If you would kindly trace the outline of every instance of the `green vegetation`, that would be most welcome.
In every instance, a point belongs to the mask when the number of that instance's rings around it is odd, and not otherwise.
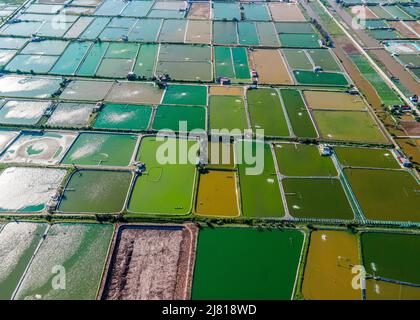
[[[205,228],[200,231],[192,293],[192,299],[291,299],[303,242],[303,234],[295,230],[287,230],[259,231],[255,229],[239,228]]]

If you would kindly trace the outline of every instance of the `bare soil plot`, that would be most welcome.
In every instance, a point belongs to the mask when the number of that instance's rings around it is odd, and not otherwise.
[[[185,41],[187,43],[201,43],[206,44],[211,42],[211,32],[212,26],[211,21],[190,20],[187,25],[187,29]]]
[[[106,100],[111,102],[120,103],[145,104],[159,104],[161,100],[164,91],[160,89],[152,83],[140,83],[120,82],[116,82],[109,94]]]
[[[188,14],[188,18],[190,19],[194,19],[209,20],[210,18],[210,7],[209,3],[192,3],[191,7]]]
[[[59,103],[50,117],[47,122],[47,125],[53,127],[84,127],[88,126],[91,115],[95,106],[94,104],[63,103]]]
[[[420,136],[420,123],[414,120],[412,121],[401,121],[401,124],[404,129],[407,133],[407,135],[412,136]]]
[[[190,298],[197,237],[198,229],[192,224],[181,226],[170,225],[156,226],[121,226],[116,235],[114,249],[110,259],[101,297],[106,300],[148,300],[173,299],[178,300]]]
[[[270,3],[268,4],[273,20],[276,21],[306,21],[306,20],[301,11],[296,3]]]
[[[243,87],[227,86],[211,86],[209,90],[210,95],[221,95],[238,96],[242,96],[244,95],[244,91]]]
[[[262,49],[252,51],[252,54],[255,66],[259,76],[259,82],[265,84],[293,84],[293,81],[290,75],[286,66],[284,58],[279,50]]]
[[[349,110],[366,110],[366,105],[361,97],[357,95],[353,95],[341,92],[321,91],[303,91],[304,97],[310,109],[326,109]]]
[[[353,15],[356,15],[361,18],[360,19],[364,20],[369,19],[379,19],[379,17],[366,6],[358,5],[351,7],[351,11]]]
[[[410,38],[417,39],[417,35],[410,30],[402,21],[389,21],[388,24],[392,27],[396,29],[402,36],[404,38]]]

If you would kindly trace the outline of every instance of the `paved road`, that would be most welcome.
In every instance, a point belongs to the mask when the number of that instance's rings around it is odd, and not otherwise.
[[[375,48],[381,47],[383,49],[370,51],[372,56],[382,63],[383,66],[385,66],[391,76],[399,78],[401,84],[414,94],[420,95],[420,85],[404,67],[391,56],[383,47],[379,41],[369,35],[362,29],[353,29],[351,28],[353,17],[341,7],[341,5],[336,3],[335,0],[327,0],[331,7],[335,9],[336,12],[350,29],[351,33],[355,34],[362,43],[361,44],[362,46]]]

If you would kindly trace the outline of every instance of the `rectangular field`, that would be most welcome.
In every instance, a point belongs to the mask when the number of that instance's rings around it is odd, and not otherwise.
[[[391,150],[385,149],[364,148],[348,147],[335,147],[334,151],[338,158],[342,166],[359,167],[382,168],[398,169],[400,167],[398,163],[392,154]]]
[[[336,176],[337,172],[330,157],[324,157],[320,155],[317,145],[298,144],[292,143],[284,143],[282,144],[276,144],[274,148],[278,163],[280,172],[286,176],[320,176],[329,177]]]
[[[0,291],[0,300],[9,300],[13,298],[14,293],[17,288],[22,277],[23,276],[32,256],[35,252],[48,226],[47,224],[41,223],[9,222],[2,229],[0,225],[0,257],[1,261],[0,276],[0,285],[2,289]]]
[[[49,77],[19,76],[21,75],[6,75],[0,78],[0,96],[5,97],[16,97],[23,98],[27,97],[34,98],[38,98],[42,99],[49,98],[60,88],[61,79]]]
[[[248,126],[246,112],[244,102],[242,97],[238,96],[210,96],[209,103],[209,107],[210,129],[220,130],[225,129],[231,130],[236,129],[243,130],[249,127]]]
[[[282,47],[291,48],[319,48],[320,46],[319,39],[317,35],[312,33],[281,33],[278,35]]]
[[[85,132],[80,134],[62,161],[62,163],[67,164],[94,165],[121,166],[128,166],[130,162],[138,136],[132,135],[115,134],[89,133]]]
[[[293,74],[295,78],[298,83],[303,85],[336,86],[348,86],[349,83],[344,73],[328,72],[318,72],[303,70],[293,70]]]
[[[198,246],[192,293],[192,299],[280,299],[287,300],[292,298],[294,290],[296,276],[304,237],[301,232],[294,230],[284,230],[260,231],[250,228],[218,228],[214,229],[206,228],[201,230],[198,240]]]
[[[241,47],[214,47],[215,63],[215,68],[216,78],[222,77],[226,77],[235,82],[248,82],[250,78],[250,72],[248,64],[248,58],[246,49]]]
[[[268,6],[270,10],[272,18],[275,21],[306,21],[306,20],[299,8],[299,6],[295,3],[269,3]]]
[[[393,280],[418,285],[420,284],[420,277],[417,266],[420,264],[420,256],[417,254],[420,248],[420,236],[411,234],[370,232],[371,233],[362,233],[361,238],[361,242],[363,259],[363,263],[366,269],[367,273],[384,279]]]
[[[93,128],[115,130],[145,130],[148,128],[152,112],[152,106],[148,105],[138,105],[116,104],[105,104],[96,118]]]
[[[28,299],[59,300],[91,300],[96,299],[109,246],[113,231],[113,226],[104,224],[83,224],[62,223],[52,225],[30,265],[16,294],[15,299],[20,300]],[[51,285],[57,275],[57,266],[60,266],[66,270],[66,284],[65,289],[58,290]]]
[[[163,130],[168,129],[177,132],[188,132],[197,129],[205,130],[207,126],[206,123],[207,116],[206,115],[206,108],[197,106],[194,107],[190,106],[179,106],[159,105],[157,108],[152,126],[153,130]]]
[[[58,188],[61,184],[66,174],[66,170],[58,169],[13,167],[9,167],[0,172],[0,212],[22,212],[20,213],[40,212],[45,209],[48,202],[56,195]],[[21,197],[24,193],[25,197]]]
[[[213,24],[213,43],[218,44],[237,44],[238,40],[237,23],[233,21],[214,21]]]
[[[371,279],[366,281],[366,300],[420,300],[420,288],[418,287],[399,284],[383,281],[379,281]]]
[[[185,42],[188,43],[198,43],[207,44],[211,43],[212,25],[210,21],[195,20],[189,20],[187,26],[187,32],[185,38]]]
[[[287,69],[283,56],[279,50],[263,49],[256,49],[252,52],[252,56],[259,79],[259,82],[263,84],[274,84],[293,85],[293,80]]]
[[[72,175],[66,187],[58,209],[60,212],[73,213],[120,213],[123,209],[132,177],[131,172],[104,171],[93,170],[79,170]]]
[[[188,17],[189,19],[193,19],[208,20],[210,17],[210,10],[211,12],[210,3],[193,2],[188,13]]]
[[[316,138],[318,134],[311,119],[310,115],[302,98],[300,91],[292,89],[282,89],[280,91],[281,97],[293,130],[294,134],[299,137]]]
[[[409,221],[416,222],[420,221],[420,212],[418,208],[418,203],[420,199],[419,184],[411,174],[405,171],[385,170],[353,169],[344,169],[345,174],[350,183],[353,192],[354,192],[366,218],[373,220],[392,221]]]
[[[187,105],[206,106],[207,104],[207,87],[200,85],[175,85],[169,85],[166,89],[162,101],[163,104]]]
[[[237,197],[238,192],[237,189],[237,182],[236,173],[232,171],[226,171],[208,170],[208,171],[200,173],[199,180],[196,203],[195,206],[195,214],[204,216],[219,217],[236,217],[240,215],[239,205]]]
[[[350,111],[329,111],[313,110],[313,116],[323,138],[330,140],[341,140],[365,142],[378,143],[387,143],[388,139],[384,135],[381,130],[372,117],[368,112]],[[358,130],[354,130],[354,128],[358,128]]]
[[[26,125],[24,126],[36,125],[41,119],[50,107],[52,102],[48,101],[41,101],[19,100],[10,100],[6,102],[0,108],[0,124],[9,125]]]
[[[348,200],[339,179],[320,179],[312,178],[298,179],[288,178],[282,181],[290,214],[296,218],[336,219],[345,220],[352,220],[354,216]]]
[[[51,127],[62,127],[81,128],[85,128],[89,126],[89,122],[91,118],[95,105],[93,104],[64,103],[63,103],[59,103],[55,108],[52,115],[48,118],[47,125]]]
[[[192,279],[198,231],[195,225],[191,224],[184,225],[164,225],[160,226],[126,225],[121,226],[115,236],[115,246],[111,254],[109,266],[103,283],[104,289],[100,298],[104,300],[185,300],[190,298],[191,293]]]
[[[1,157],[0,162],[5,163],[22,163],[48,165],[57,164],[67,151],[77,136],[77,133],[73,132],[46,132],[42,133],[34,132],[27,132],[21,134],[7,149]]]

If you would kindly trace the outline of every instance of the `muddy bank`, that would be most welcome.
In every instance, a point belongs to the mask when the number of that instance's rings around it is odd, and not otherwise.
[[[191,294],[192,277],[195,258],[196,242],[198,231],[197,227],[191,223],[184,225],[171,225],[155,226],[145,225],[121,226],[116,234],[115,244],[105,276],[102,292],[99,297],[104,300],[178,300],[189,299]]]

